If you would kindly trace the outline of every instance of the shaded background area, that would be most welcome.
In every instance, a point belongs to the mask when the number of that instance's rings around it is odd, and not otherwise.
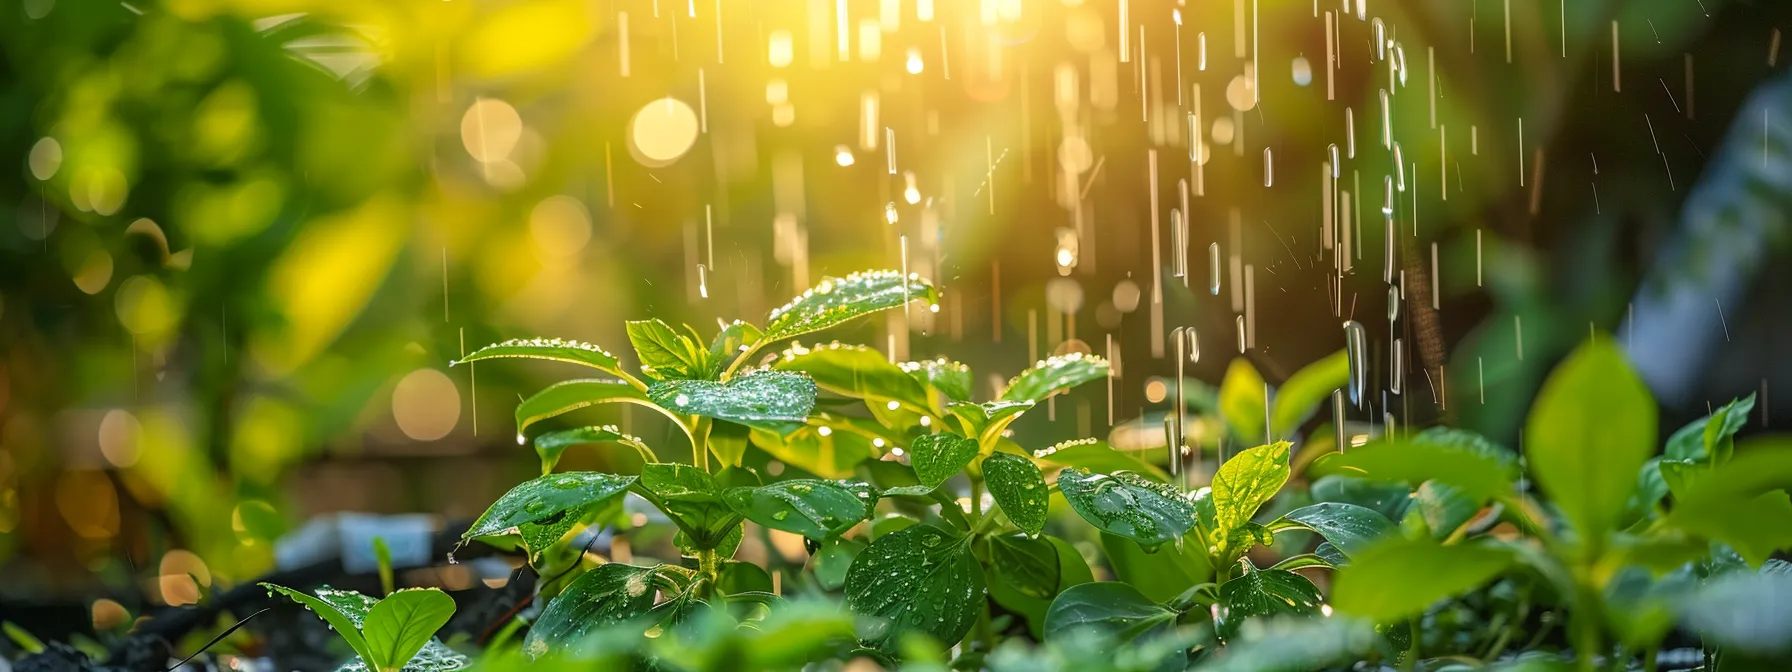
[[[655,316],[708,329],[717,318],[755,320],[824,276],[901,267],[935,279],[944,291],[940,313],[882,317],[833,333],[910,360],[948,354],[979,371],[979,398],[1039,357],[1079,349],[1116,359],[1115,390],[1081,389],[1015,426],[1023,447],[1094,435],[1162,407],[1166,332],[1192,326],[1202,350],[1189,375],[1216,384],[1231,356],[1249,357],[1272,384],[1343,345],[1342,319],[1368,324],[1380,391],[1371,420],[1467,426],[1510,443],[1544,371],[1580,339],[1609,332],[1632,343],[1671,428],[1733,397],[1758,393],[1756,428],[1791,416],[1792,280],[1784,251],[1792,202],[1792,107],[1783,42],[1792,11],[1784,2],[1653,0],[1322,3],[846,0],[138,1],[24,0],[0,9],[0,151],[16,170],[0,189],[0,601],[37,603],[121,601],[120,613],[185,602],[276,568],[275,540],[322,514],[419,512],[466,519],[536,468],[509,415],[516,400],[567,373],[548,364],[449,368],[449,361],[478,345],[522,335],[579,338],[628,354],[621,321]],[[672,428],[656,418],[608,410],[589,414],[675,451]],[[1327,217],[1350,232],[1354,266],[1340,274],[1327,250]],[[1405,281],[1394,335],[1384,268]],[[573,455],[567,467],[624,469],[614,456]],[[1389,352],[1397,335],[1406,365],[1396,389]],[[472,586],[471,569],[433,578]]]

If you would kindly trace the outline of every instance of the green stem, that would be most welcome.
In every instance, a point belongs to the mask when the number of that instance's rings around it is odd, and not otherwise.
[[[1651,645],[1644,653],[1644,668],[1645,672],[1657,672],[1658,668],[1658,661],[1659,645]]]
[[[1411,672],[1416,667],[1416,662],[1420,656],[1420,645],[1422,637],[1419,620],[1415,618],[1408,622],[1411,640],[1407,654],[1402,661],[1400,669],[1404,672]]]
[[[709,471],[709,452],[707,444],[713,422],[710,418],[699,416],[693,416],[690,433],[692,438],[692,452],[693,465],[705,471]]]
[[[721,562],[718,552],[714,549],[700,549],[697,554],[699,579],[697,581],[705,586],[701,589],[706,595],[719,593],[719,573]]]
[[[970,491],[971,507],[971,516],[973,520],[980,521],[983,515],[982,508],[982,502],[983,482],[982,478],[975,476],[969,476],[971,487]]]

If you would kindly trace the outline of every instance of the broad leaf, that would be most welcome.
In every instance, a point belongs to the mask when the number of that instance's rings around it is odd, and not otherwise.
[[[1109,363],[1101,357],[1075,352],[1069,354],[1053,356],[1040,361],[1011,380],[1000,398],[1005,401],[1041,401],[1055,393],[1088,382],[1105,378],[1110,374]]]
[[[1220,414],[1235,438],[1248,444],[1253,443],[1266,436],[1264,423],[1266,419],[1266,383],[1247,359],[1240,357],[1231,360],[1221,384],[1219,395]]]
[[[544,654],[576,645],[599,630],[644,616],[654,608],[656,592],[654,578],[655,568],[634,566],[620,563],[608,563],[591,570],[578,577],[559,595],[549,602],[527,634],[523,649],[530,656],[539,658]]]
[[[573,340],[535,338],[531,339],[512,339],[481,348],[451,363],[455,365],[488,359],[503,358],[525,358],[542,359],[584,365],[618,376],[624,375],[616,357],[598,346]]]
[[[1584,538],[1597,538],[1615,528],[1636,483],[1635,475],[1653,453],[1656,437],[1656,408],[1646,388],[1627,362],[1621,349],[1607,338],[1578,347],[1546,380],[1527,421],[1525,451],[1539,486]]]
[[[1429,539],[1391,538],[1351,557],[1351,564],[1339,570],[1334,579],[1331,591],[1331,602],[1339,611],[1383,622],[1403,620],[1419,614],[1436,601],[1463,593],[1491,580],[1514,562],[1513,553],[1503,548],[1473,544],[1442,545]]]
[[[1751,394],[1745,398],[1733,400],[1710,414],[1689,423],[1673,434],[1667,441],[1665,453],[1668,459],[1710,462],[1714,456],[1727,456],[1730,451],[1729,446],[1734,436],[1746,423],[1747,417],[1755,405],[1755,395]]]
[[[724,502],[715,477],[697,467],[673,463],[645,464],[636,490],[668,515],[687,536],[696,550],[718,549],[738,526],[743,516]]]
[[[1312,483],[1308,491],[1313,499],[1322,502],[1336,502],[1355,505],[1374,510],[1390,520],[1399,520],[1405,514],[1411,500],[1411,490],[1403,485],[1381,482],[1355,475],[1335,474],[1322,477]]]
[[[982,461],[982,472],[990,493],[999,507],[1016,526],[1030,534],[1039,534],[1046,523],[1049,499],[1047,486],[1038,467],[1028,458],[996,451]]]
[[[1271,407],[1271,435],[1278,437],[1289,437],[1328,400],[1332,392],[1347,386],[1349,379],[1349,366],[1347,354],[1343,349],[1297,371],[1278,387]]]
[[[590,472],[568,472],[539,477],[516,486],[491,505],[462,536],[462,542],[479,537],[519,532],[531,554],[538,554],[578,524],[585,515],[621,495],[636,481],[638,477]]]
[[[700,380],[670,380],[656,382],[649,386],[647,395],[655,404],[676,414],[696,415],[756,426],[771,426],[777,423],[803,422],[814,409],[817,390],[815,383],[806,376],[778,371],[757,371],[740,375],[723,382]]]
[[[1131,472],[1117,472],[1113,474],[1093,474],[1074,468],[1068,468],[1059,473],[1057,483],[1066,500],[1079,515],[1097,528],[1135,541],[1148,550],[1185,535],[1195,524],[1195,507],[1175,489],[1165,484],[1152,481]]]
[[[873,437],[864,433],[841,430],[842,425],[831,423],[821,426],[807,425],[787,434],[757,426],[750,428],[751,443],[779,460],[815,475],[830,478],[846,478],[853,475],[855,467],[866,460],[880,455],[882,451],[872,445]]]
[[[853,612],[876,618],[861,634],[865,641],[880,648],[890,648],[899,641],[903,632],[918,631],[946,644],[958,642],[973,626],[984,600],[984,580],[981,568],[970,551],[969,539],[923,523],[878,537],[854,559],[845,581],[846,604]]]
[[[1435,481],[1426,481],[1412,494],[1412,502],[1401,522],[1406,529],[1441,539],[1451,536],[1458,528],[1472,520],[1481,509],[1481,501],[1468,495],[1461,489]]]
[[[809,479],[782,481],[758,487],[740,487],[728,489],[723,498],[733,509],[754,522],[769,528],[795,533],[819,541],[838,534],[870,517],[875,501],[871,487],[864,483]]]
[[[921,384],[877,351],[862,346],[835,344],[807,348],[794,344],[783,352],[771,367],[776,370],[808,375],[822,389],[844,396],[870,400],[880,403],[895,401],[912,409],[923,411],[931,408]]]
[[[1212,496],[1216,512],[1217,529],[1223,531],[1235,530],[1251,519],[1261,505],[1269,501],[1290,478],[1289,456],[1291,445],[1288,441],[1248,449],[1229,459],[1217,471],[1212,482]]]
[[[866,542],[849,539],[840,538],[823,543],[813,555],[811,565],[815,578],[824,590],[835,591],[842,588],[851,565],[856,556],[866,548]]]
[[[969,367],[961,363],[943,358],[902,363],[898,366],[925,387],[940,392],[949,400],[963,402],[972,400],[972,379]]]
[[[368,651],[374,658],[365,661],[380,670],[400,671],[433,638],[435,633],[449,621],[455,611],[455,601],[438,588],[401,590],[393,593],[378,602],[367,615],[362,629]]]
[[[1324,502],[1303,507],[1287,513],[1283,517],[1314,531],[1348,555],[1354,555],[1384,538],[1397,533],[1397,529],[1393,523],[1379,513],[1371,509],[1344,503]]]
[[[1761,572],[1734,572],[1712,580],[1680,604],[1680,613],[1684,623],[1711,643],[1724,647],[1725,653],[1783,654],[1792,649],[1788,644],[1792,639],[1792,573],[1764,568]]]
[[[580,379],[565,381],[551,385],[520,403],[515,412],[519,437],[535,423],[576,410],[600,404],[619,402],[640,404],[661,412],[666,412],[648,400],[640,390],[623,381],[599,379]]]
[[[1291,571],[1276,569],[1259,570],[1248,568],[1243,575],[1225,582],[1219,588],[1221,615],[1218,630],[1221,636],[1228,639],[1237,633],[1239,625],[1247,618],[1279,614],[1310,615],[1318,613],[1323,599],[1317,587],[1305,578]]]
[[[745,454],[751,432],[751,428],[746,425],[724,421],[714,421],[708,439],[708,448],[718,459],[724,467],[740,467]]]
[[[264,588],[284,595],[305,606],[327,622],[350,646],[363,660],[375,660],[360,630],[361,621],[375,600],[351,591],[335,591],[327,587],[319,589],[319,593],[350,593],[358,602],[365,601],[360,607],[361,611],[353,616],[338,607],[338,601],[329,600],[297,590],[269,583],[261,583]]]
[[[1759,566],[1778,550],[1792,548],[1792,502],[1785,491],[1775,491],[1748,497],[1712,497],[1700,496],[1681,498],[1667,520],[1672,526],[1703,538],[1730,545],[1752,566]],[[1687,485],[1679,490],[1688,492],[1697,486]],[[1663,462],[1664,467],[1674,463]]]
[[[910,461],[921,484],[932,487],[936,487],[959,473],[975,459],[979,451],[978,442],[947,432],[921,435],[913,440],[910,447]]]
[[[1099,536],[1103,552],[1113,570],[1115,578],[1132,585],[1153,601],[1168,602],[1193,586],[1210,581],[1214,573],[1208,554],[1196,544],[1183,544],[1181,548],[1167,546],[1148,552],[1130,539],[1104,532]]]
[[[642,372],[651,378],[664,379],[707,379],[714,373],[708,359],[708,352],[700,347],[689,336],[679,333],[660,319],[625,322],[627,335],[640,360]]]
[[[1119,471],[1130,471],[1160,482],[1167,481],[1168,477],[1161,467],[1138,458],[1131,453],[1114,449],[1108,443],[1091,438],[1065,441],[1050,447],[1034,451],[1033,456],[1036,460],[1063,467],[1077,467],[1093,473],[1113,473]]]
[[[1341,668],[1348,668],[1351,662],[1361,660],[1374,649],[1377,634],[1370,623],[1354,619],[1325,618],[1321,619],[1276,619],[1265,621],[1262,629],[1252,628],[1192,669],[1196,672],[1289,672]],[[1502,672],[1515,672],[1502,667]]]
[[[931,284],[917,275],[903,276],[900,272],[887,270],[854,273],[843,279],[826,277],[821,283],[785,305],[773,310],[765,326],[763,342],[780,340],[823,329],[883,310],[900,307],[912,300],[921,300],[932,306],[938,302],[938,293]]]
[[[1048,641],[1089,641],[1072,638],[1079,633],[1094,632],[1111,647],[1119,647],[1142,637],[1164,633],[1172,628],[1178,615],[1176,611],[1148,599],[1129,584],[1116,582],[1092,582],[1071,587],[1056,597],[1047,613],[1045,621],[1045,635]]]
[[[736,319],[723,327],[709,345],[709,358],[713,369],[725,368],[728,364],[748,351],[761,340],[763,334],[759,328],[754,325]]]
[[[1062,590],[1093,580],[1093,576],[1082,556],[1064,540],[1048,536],[1030,537],[1019,533],[990,537],[988,566],[990,573],[988,579],[990,596],[1005,608],[1026,617],[1029,631],[1036,636],[1043,636],[1045,618],[1052,601]]]
[[[563,454],[568,448],[579,445],[613,443],[627,447],[636,451],[644,464],[656,461],[652,450],[637,437],[624,434],[615,425],[589,426],[551,432],[536,437],[534,441],[536,451],[540,457],[544,474],[550,473]]]
[[[1431,443],[1413,443],[1389,440],[1375,440],[1362,447],[1352,449],[1347,453],[1329,455],[1316,462],[1312,471],[1316,474],[1338,474],[1384,482],[1405,483],[1415,487],[1429,479],[1455,486],[1479,502],[1512,491],[1513,481],[1510,474],[1499,460],[1454,446]]]

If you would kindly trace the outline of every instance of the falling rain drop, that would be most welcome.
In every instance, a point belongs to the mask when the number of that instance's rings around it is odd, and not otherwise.
[[[1367,359],[1368,338],[1365,327],[1352,319],[1343,323],[1347,360],[1349,367],[1348,388],[1351,403],[1360,409],[1363,405],[1366,398],[1368,374]]]
[[[1390,325],[1396,321],[1399,315],[1401,298],[1398,286],[1391,286],[1388,288],[1387,309],[1387,314]]]
[[[1210,288],[1210,294],[1216,296],[1219,294],[1221,286],[1221,277],[1220,250],[1218,242],[1210,243],[1209,250]]]
[[[1269,187],[1273,186],[1273,156],[1271,148],[1265,147],[1263,151],[1264,186]]]
[[[1237,315],[1235,321],[1237,342],[1238,352],[1241,354],[1245,353],[1247,345],[1246,336],[1246,324],[1244,315]]]
[[[1405,374],[1404,367],[1404,353],[1402,339],[1397,338],[1393,340],[1391,361],[1392,365],[1390,384],[1390,391],[1395,394],[1402,394],[1402,382]]]

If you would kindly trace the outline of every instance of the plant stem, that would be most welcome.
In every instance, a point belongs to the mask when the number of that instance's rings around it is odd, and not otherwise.
[[[692,455],[693,465],[705,471],[709,471],[709,452],[707,444],[712,424],[711,418],[699,416],[692,416],[691,432],[692,440]]]
[[[1644,653],[1644,668],[1645,672],[1657,672],[1658,668],[1658,661],[1659,645],[1651,645]]]
[[[1411,639],[1408,652],[1402,661],[1400,669],[1404,672],[1409,672],[1415,668],[1416,662],[1420,655],[1420,645],[1422,637],[1419,620],[1415,618],[1408,622]]]
[[[719,570],[721,563],[718,552],[714,549],[701,549],[697,552],[698,568],[700,577],[699,582],[705,584],[704,593],[709,594],[718,594],[719,576]]]
[[[982,517],[982,501],[983,482],[982,478],[975,476],[969,476],[970,481],[971,517],[974,521],[980,521]]]

